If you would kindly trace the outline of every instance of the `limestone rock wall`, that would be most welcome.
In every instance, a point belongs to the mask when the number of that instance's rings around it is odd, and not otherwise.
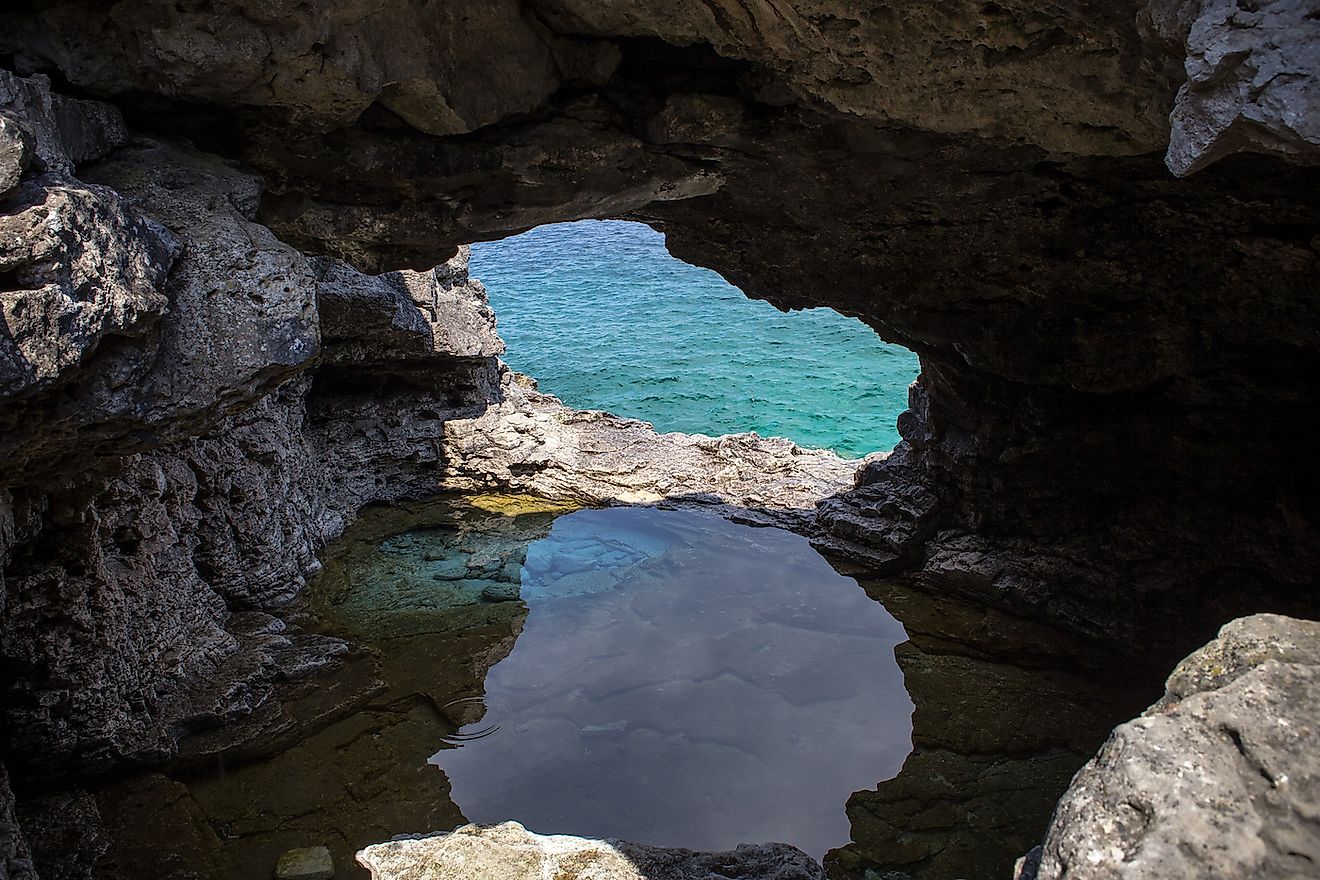
[[[432,269],[368,275],[332,257],[310,257],[278,240],[256,217],[262,180],[232,163],[183,142],[136,135],[110,105],[63,100],[41,76],[25,79],[0,71],[0,117],[13,148],[12,181],[0,206],[5,287],[9,395],[0,402],[6,458],[0,468],[0,656],[3,660],[4,764],[11,770],[35,860],[62,875],[83,876],[105,845],[95,802],[76,787],[99,776],[173,760],[191,762],[276,748],[346,705],[353,693],[311,700],[299,679],[355,659],[344,641],[304,631],[287,610],[319,563],[316,554],[367,504],[432,494],[444,487],[525,489],[580,501],[676,499],[762,508],[747,515],[804,526],[818,497],[847,487],[856,463],[773,439],[659,437],[646,425],[601,414],[577,414],[515,382],[496,357],[504,351],[482,286],[468,276],[466,250]],[[17,877],[29,860],[18,836],[8,858]],[[0,806],[13,811],[7,787]]]
[[[1216,639],[1182,661],[1168,679],[1165,696],[1142,716],[1116,728],[1097,756],[1080,771],[1058,806],[1043,848],[1021,864],[1018,879],[1092,878],[1302,877],[1312,875],[1320,858],[1320,835],[1315,828],[1313,806],[1320,787],[1320,767],[1313,749],[1320,710],[1315,679],[1320,658],[1320,624],[1272,615],[1258,615],[1229,622]]]
[[[260,179],[192,146],[133,136],[111,105],[60,98],[42,77],[22,79],[0,70],[0,108],[7,175],[0,203],[0,302],[5,310],[0,409],[5,451],[0,471],[0,655],[3,661],[4,760],[25,807],[16,818],[7,774],[1,794],[5,876],[31,876],[32,862],[16,821],[23,821],[39,858],[86,866],[97,823],[95,804],[76,793],[32,801],[32,793],[170,759],[184,740],[193,754],[233,747],[252,737],[288,735],[292,722],[280,705],[294,680],[340,662],[348,647],[339,640],[307,633],[278,617],[319,565],[315,555],[363,504],[436,491],[438,440],[446,417],[479,413],[496,390],[500,344],[482,288],[467,278],[465,255],[427,272],[369,277],[341,264],[307,258],[252,221],[262,192]],[[73,803],[84,805],[80,841],[66,839],[59,815]],[[409,420],[400,400],[425,415]],[[247,733],[223,732],[245,718]],[[396,400],[375,392],[396,387]]]
[[[176,736],[272,703],[277,654],[304,650],[294,669],[333,661],[337,650],[269,619],[314,565],[314,550],[363,503],[429,491],[443,468],[457,479],[552,483],[570,460],[521,455],[519,474],[500,461],[447,462],[446,423],[468,421],[475,446],[564,415],[527,397],[480,421],[504,391],[482,298],[453,257],[461,245],[560,219],[630,216],[663,228],[672,251],[783,307],[833,306],[921,354],[924,374],[900,426],[905,443],[819,510],[817,540],[880,571],[907,570],[930,589],[960,591],[1141,649],[1183,653],[1229,616],[1262,609],[1318,613],[1320,477],[1311,447],[1320,411],[1320,228],[1314,7],[1305,0],[933,3],[737,0],[273,3],[60,0],[12,4],[0,24],[0,547],[7,765],[14,787],[59,764],[97,768],[169,754]],[[687,447],[681,453],[702,468],[722,451]],[[596,487],[615,479],[605,458]]]
[[[1179,89],[1172,115],[1168,165],[1173,172],[1185,176],[1231,153],[1243,150],[1271,153],[1314,164],[1320,154],[1320,125],[1315,112],[1320,103],[1320,89],[1313,74],[1320,64],[1320,24],[1314,5],[1306,0],[1288,0],[1246,5],[1220,0],[1153,0],[1145,11],[1145,20],[1155,35],[1185,57],[1186,82]]]

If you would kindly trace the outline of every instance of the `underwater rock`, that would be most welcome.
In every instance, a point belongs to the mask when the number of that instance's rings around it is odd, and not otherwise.
[[[467,825],[452,832],[373,845],[358,853],[358,862],[371,871],[372,880],[483,880],[490,877],[505,880],[539,880],[548,876],[561,880],[824,880],[823,869],[806,854],[786,844],[743,845],[730,852],[708,853],[562,835],[542,836],[529,831],[515,821],[492,826]]]

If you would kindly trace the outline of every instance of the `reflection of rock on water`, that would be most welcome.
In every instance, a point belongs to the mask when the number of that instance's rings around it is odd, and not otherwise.
[[[843,802],[860,780],[893,775],[910,748],[909,702],[892,650],[905,637],[901,627],[850,578],[838,574],[802,537],[774,528],[755,529],[704,511],[614,508],[582,511],[557,520],[550,535],[529,547],[522,590],[531,611],[514,650],[486,676],[486,690],[499,704],[481,724],[499,723],[497,734],[434,758],[451,779],[455,801],[474,822],[517,819],[538,830],[716,850],[753,840],[780,840],[818,854],[848,838]]]
[[[866,585],[902,620],[911,639],[895,651],[913,702],[913,751],[896,777],[852,794],[847,803],[853,842],[830,853],[825,862],[837,875],[938,880],[984,876],[1011,876],[1014,860],[1041,840],[1058,797],[1117,720],[1129,716],[1148,700],[1132,682],[1141,680],[1138,670],[1113,668],[1114,659],[1101,653],[1090,657],[1074,636],[954,599],[936,599],[893,582]]]
[[[450,799],[446,775],[427,760],[448,734],[481,720],[483,684],[488,669],[509,653],[527,615],[526,605],[517,601],[491,602],[481,592],[502,587],[514,589],[528,543],[549,533],[552,513],[507,516],[439,501],[368,510],[327,556],[324,572],[310,591],[310,598],[343,634],[374,653],[385,692],[353,705],[296,741],[293,747],[262,760],[179,781],[156,775],[107,788],[97,798],[115,837],[97,876],[110,880],[187,877],[239,880],[270,876],[280,855],[291,849],[324,844],[330,848],[339,879],[367,877],[353,859],[358,848],[402,834],[453,828],[467,821]],[[143,820],[143,803],[164,803]],[[320,689],[336,686],[334,679],[318,679]]]

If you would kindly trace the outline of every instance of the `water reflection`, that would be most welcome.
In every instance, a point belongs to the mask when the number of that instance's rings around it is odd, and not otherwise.
[[[96,794],[110,844],[96,874],[104,880],[269,877],[280,854],[293,847],[328,845],[341,879],[368,876],[352,861],[355,850],[396,835],[446,830],[470,820],[520,819],[535,831],[621,836],[654,843],[713,848],[769,839],[796,843],[815,855],[851,840],[825,858],[832,877],[936,880],[1007,875],[1013,860],[1041,837],[1054,801],[1111,726],[1148,703],[1161,677],[1082,650],[1073,637],[960,600],[947,589],[840,576],[797,535],[738,526],[704,513],[633,509],[569,512],[528,499],[485,497],[472,504],[433,502],[369,511],[328,554],[303,625],[322,625],[366,648],[365,655],[330,676],[303,680],[316,719],[303,721],[299,701],[282,703],[303,732],[260,760],[199,770],[195,764],[110,785]]]
[[[787,841],[816,856],[848,840],[849,826],[842,805],[861,780],[884,780],[896,774],[911,746],[911,711],[893,648],[906,639],[902,626],[851,579],[837,574],[802,537],[776,529],[755,529],[700,512],[621,508],[583,511],[557,519],[549,536],[531,545],[526,554],[521,595],[530,613],[511,654],[489,671],[485,683],[488,713],[458,735],[490,732],[432,757],[450,778],[453,799],[469,819],[485,823],[514,818],[542,833],[567,832],[699,849],[727,849],[747,841]]]

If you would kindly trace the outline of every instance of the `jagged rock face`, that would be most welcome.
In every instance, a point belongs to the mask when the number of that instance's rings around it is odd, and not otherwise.
[[[19,176],[0,212],[14,289],[3,293],[14,390],[0,406],[4,426],[0,542],[4,574],[0,645],[5,661],[6,755],[21,786],[159,761],[176,753],[178,739],[208,731],[192,754],[242,744],[211,729],[251,714],[253,730],[288,731],[291,722],[279,707],[285,682],[338,662],[345,643],[306,633],[264,613],[288,604],[319,564],[315,554],[366,503],[434,492],[441,425],[450,415],[476,415],[496,392],[500,342],[481,286],[467,279],[465,255],[431,271],[378,278],[292,250],[251,219],[262,193],[257,177],[183,145],[129,137],[113,107],[52,96],[44,79],[21,80],[4,72],[0,94]],[[314,394],[308,368],[325,362]],[[329,333],[322,345],[320,305],[324,301]]]
[[[181,247],[169,231],[133,212],[120,195],[104,187],[86,185],[70,177],[74,161],[98,158],[126,141],[127,133],[117,110],[108,105],[53,96],[44,77],[24,80],[0,70],[0,124],[3,128],[4,170],[0,172],[0,196],[5,200],[5,215],[0,222],[0,271],[8,292],[1,305],[5,327],[0,342],[0,400],[48,389],[81,365],[107,336],[140,335],[164,313],[167,301],[160,288]],[[24,184],[23,177],[29,170],[38,171]]]
[[[11,880],[29,880],[36,876],[30,853],[20,829],[14,809],[14,798],[10,788],[7,770],[0,764],[0,872]]]
[[[1243,4],[1224,0],[1153,0],[1146,12],[1153,32],[1186,53],[1187,82],[1180,88],[1172,117],[1168,164],[1175,174],[1189,174],[1230,153],[1243,150],[1272,153],[1314,164],[1320,144],[1320,122],[1315,111],[1320,105],[1320,88],[1314,75],[1320,64],[1320,23],[1313,4],[1304,0],[1276,0],[1264,3]]]
[[[1312,875],[1320,858],[1320,837],[1314,823],[1314,805],[1320,789],[1320,769],[1313,747],[1320,710],[1316,680],[1320,663],[1320,624],[1272,615],[1259,615],[1227,623],[1216,639],[1181,662],[1168,680],[1165,696],[1141,717],[1118,727],[1096,757],[1077,776],[1058,806],[1035,873],[1022,872],[1022,880],[1068,878],[1302,877]]]

